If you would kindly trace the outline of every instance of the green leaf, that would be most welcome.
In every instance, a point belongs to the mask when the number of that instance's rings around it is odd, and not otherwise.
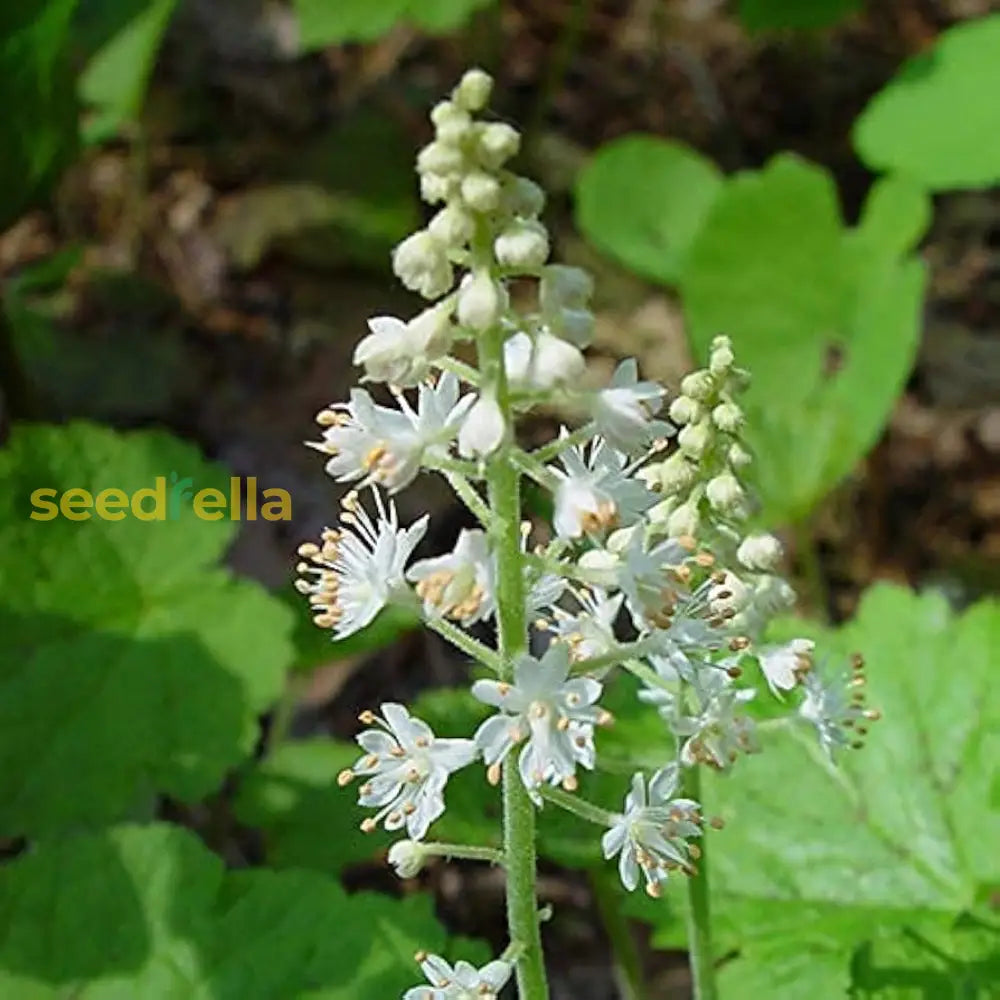
[[[113,137],[121,128],[137,121],[141,111],[152,71],[177,0],[126,0],[113,6],[105,6],[104,11],[107,19],[103,26],[106,37],[90,59],[79,79],[79,92],[82,103],[89,107],[92,113],[83,130],[84,141],[91,143],[101,142]]]
[[[413,956],[417,948],[442,951],[446,936],[434,917],[430,897],[415,894],[399,901],[373,893],[346,894],[334,881],[307,872],[225,871],[222,862],[185,829],[159,824],[147,827],[124,826],[101,833],[47,844],[0,869],[0,995],[19,1000],[137,1000],[275,1000],[384,1000],[421,981]]]
[[[721,188],[723,177],[713,163],[684,145],[648,135],[629,135],[606,144],[594,155],[579,176],[576,186],[576,223],[592,244],[643,276],[670,284],[678,279],[687,252]]]
[[[277,868],[310,868],[337,875],[348,865],[371,859],[380,851],[385,851],[395,838],[381,830],[370,834],[361,833],[360,822],[372,812],[357,806],[357,786],[342,788],[337,785],[338,773],[356,762],[362,751],[355,745],[327,739],[284,742],[270,757],[263,760],[244,781],[235,805],[237,818],[243,823],[262,831],[268,863]]]
[[[778,29],[815,29],[828,27],[861,9],[863,0],[765,0],[740,0],[739,17],[750,31],[762,31]]]
[[[754,377],[745,399],[765,519],[771,523],[803,519],[821,497],[847,474],[877,439],[910,370],[917,347],[925,274],[919,261],[903,256],[930,220],[926,194],[905,179],[887,178],[873,188],[858,229],[844,229],[832,179],[826,171],[788,154],[774,158],[763,170],[735,175],[717,198],[690,252],[681,282],[684,309],[695,350],[704,357],[712,338],[722,330],[733,338],[738,360]]]
[[[476,11],[492,4],[496,0],[382,0],[378,3],[371,3],[366,0],[293,0],[299,20],[301,46],[307,50],[348,42],[371,41],[385,34],[399,22],[408,22],[423,30],[433,33],[446,33],[456,30]]]
[[[730,776],[711,779],[705,789],[707,812],[725,817],[726,829],[709,837],[712,889],[721,952],[738,948],[741,956],[724,972],[725,997],[766,996],[779,1000],[842,995],[849,980],[863,997],[986,997],[987,992],[960,991],[957,984],[975,982],[983,990],[996,981],[1000,933],[995,915],[975,916],[1000,880],[1000,814],[988,801],[1000,764],[1000,692],[995,679],[995,651],[1000,640],[1000,603],[984,602],[956,618],[940,595],[917,596],[901,588],[880,585],[866,594],[856,620],[837,632],[819,636],[823,646],[842,656],[861,648],[868,662],[869,701],[883,711],[863,750],[843,754],[841,768],[830,766],[808,732],[798,729],[768,736],[762,754],[739,765]],[[938,984],[924,993],[903,991],[906,981]]]
[[[933,190],[988,187],[1000,182],[1000,101],[1000,14],[959,24],[944,32],[932,49],[909,60],[891,82],[871,100],[855,124],[853,139],[858,154],[872,170],[892,170],[908,174]]]
[[[119,433],[81,422],[64,427],[17,426],[0,458],[0,633],[5,637],[0,672],[0,827],[3,836],[40,833],[77,823],[101,824],[120,817],[161,791],[191,801],[214,789],[226,771],[250,753],[258,736],[257,717],[278,697],[291,656],[289,612],[254,583],[236,579],[215,565],[236,533],[236,522],[201,520],[181,497],[184,492],[216,487],[229,496],[230,481],[221,468],[206,463],[195,448],[161,432]],[[129,513],[120,520],[79,520],[30,518],[48,512],[30,498],[35,489],[133,492],[151,488],[162,476],[161,501],[144,503],[163,520],[142,520]]]
[[[0,125],[0,141],[3,151],[0,161],[0,229],[6,229],[35,198],[41,196],[73,153],[76,135],[76,109],[66,54],[70,23],[77,0],[19,0],[0,11],[0,92],[4,97],[4,109]]]

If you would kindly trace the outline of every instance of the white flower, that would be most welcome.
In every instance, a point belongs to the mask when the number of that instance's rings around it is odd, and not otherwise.
[[[421,230],[408,237],[396,247],[393,253],[393,270],[406,287],[428,299],[436,299],[450,290],[454,281],[454,272],[447,256],[446,248],[426,230]]]
[[[596,534],[633,524],[656,502],[656,497],[644,484],[629,474],[626,457],[598,437],[590,442],[589,452],[583,447],[571,447],[561,455],[562,469],[549,467],[559,481],[555,496],[554,526],[558,535],[567,538],[578,538],[585,534]],[[560,436],[567,436],[564,428]]]
[[[359,342],[353,356],[354,364],[364,367],[368,379],[405,387],[417,385],[427,374],[430,361],[447,351],[452,330],[450,322],[451,305],[438,305],[425,310],[408,323],[391,316],[374,317],[368,321],[370,333]]]
[[[395,843],[390,847],[387,858],[388,862],[394,869],[398,877],[405,879],[414,878],[424,867],[426,856],[422,846],[419,842],[414,840],[405,839]]]
[[[471,763],[477,755],[475,744],[469,739],[438,739],[426,723],[410,715],[404,705],[384,702],[381,707],[382,717],[366,711],[360,718],[381,728],[364,730],[355,739],[366,753],[349,769],[341,772],[338,781],[343,786],[358,776],[365,779],[359,790],[359,805],[379,809],[375,817],[365,820],[361,828],[368,833],[384,820],[385,830],[392,831],[405,827],[410,838],[417,841],[423,838],[430,824],[444,812],[443,790],[451,773]]]
[[[814,644],[810,639],[798,638],[779,646],[766,647],[758,652],[757,657],[762,671],[772,691],[776,694],[780,691],[790,690],[798,684],[803,675],[811,669]]]
[[[740,753],[754,753],[757,749],[752,719],[738,713],[740,706],[754,697],[754,689],[734,687],[725,669],[720,666],[700,671],[694,686],[698,707],[694,715],[685,714],[683,706],[675,705],[673,716],[660,709],[675,734],[688,737],[681,749],[681,759],[688,767],[701,763],[722,771],[735,763]]]
[[[506,374],[511,385],[517,389],[546,391],[559,384],[578,381],[585,372],[585,362],[582,354],[575,346],[543,330],[533,338],[524,332],[517,333],[506,341],[504,347],[504,359]]]
[[[593,401],[593,416],[600,434],[604,436],[613,447],[626,454],[638,454],[648,449],[655,438],[662,437],[671,432],[673,428],[666,422],[652,420],[660,408],[665,394],[663,388],[654,382],[638,381],[638,365],[634,358],[619,363],[608,387],[596,394]]]
[[[397,410],[377,405],[366,390],[352,389],[350,403],[338,405],[322,412],[319,421],[327,426],[321,443],[309,442],[310,446],[331,456],[324,470],[340,482],[359,480],[379,484],[391,492],[396,492],[411,483],[419,471],[425,453],[438,451],[456,436],[461,422],[475,399],[470,393],[459,400],[459,381],[452,373],[445,373],[434,387],[423,383],[419,388],[417,411],[413,410],[403,394],[396,395],[401,409]]]
[[[324,530],[321,547],[307,542],[297,550],[304,560],[297,568],[301,578],[295,582],[299,592],[308,595],[315,615],[314,622],[321,627],[332,627],[335,639],[342,639],[366,627],[387,604],[410,594],[403,575],[408,559],[426,531],[428,520],[426,515],[406,529],[399,529],[395,507],[390,503],[387,511],[380,494],[374,489],[377,516],[374,523],[353,492],[343,501],[342,528]]]
[[[490,329],[497,323],[508,305],[508,296],[503,284],[495,280],[486,269],[464,277],[460,287],[457,305],[457,318],[462,325],[479,332]]]
[[[499,263],[507,267],[529,269],[540,267],[548,257],[549,249],[549,240],[545,227],[535,220],[516,220],[504,229],[494,242],[494,252]]]
[[[502,412],[493,395],[483,394],[469,410],[459,432],[458,443],[459,452],[463,457],[485,458],[492,454],[502,443],[505,431],[505,424]]]
[[[602,838],[602,849],[605,859],[619,855],[619,873],[624,887],[631,892],[638,886],[640,870],[646,881],[646,890],[652,897],[658,897],[670,871],[680,870],[693,873],[692,860],[700,856],[696,845],[689,844],[688,839],[701,835],[702,820],[697,801],[685,798],[673,798],[679,783],[679,768],[674,764],[653,774],[647,789],[644,777],[640,772],[634,775],[630,792],[625,796],[624,813],[614,815],[614,822]]]
[[[693,554],[675,538],[659,542],[647,549],[643,530],[635,530],[620,554],[614,569],[615,584],[623,591],[636,628],[641,632],[654,628],[667,628],[673,620],[685,575],[684,565]]]
[[[463,529],[452,552],[438,557],[422,560],[414,564],[407,574],[408,579],[416,582],[416,590],[429,613],[438,614],[455,620],[467,627],[491,616],[495,610],[493,557],[484,531],[477,529]]]
[[[563,643],[552,643],[540,661],[529,655],[520,656],[515,666],[513,683],[481,679],[473,684],[472,693],[480,701],[501,709],[500,713],[489,718],[476,731],[475,740],[487,765],[494,769],[516,745],[527,739],[519,758],[519,771],[525,786],[530,789],[546,782],[574,789],[576,764],[592,770],[594,764],[593,725],[609,722],[611,717],[595,704],[602,691],[602,684],[593,678],[581,677],[569,679],[570,662],[569,651]],[[498,777],[498,770],[490,777]]]
[[[573,595],[581,606],[579,611],[572,615],[561,609],[555,609],[555,631],[558,638],[569,646],[572,660],[577,661],[604,655],[617,648],[618,644],[614,629],[624,598],[623,593],[610,596],[603,590],[595,587],[591,590],[573,591]]]
[[[821,747],[831,759],[835,750],[849,747],[859,749],[867,732],[866,722],[875,722],[881,717],[877,710],[865,708],[864,686],[865,682],[863,661],[859,655],[852,658],[851,669],[811,669],[803,676],[802,685],[805,696],[798,709],[799,716],[815,728]]]
[[[510,978],[514,968],[511,964],[502,960],[493,960],[479,970],[467,962],[459,960],[453,967],[441,957],[434,955],[418,954],[418,958],[429,986],[423,985],[412,988],[404,994],[403,1000],[497,1000],[501,991]]]

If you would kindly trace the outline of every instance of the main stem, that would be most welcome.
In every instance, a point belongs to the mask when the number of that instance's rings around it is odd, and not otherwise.
[[[696,1000],[717,1000],[718,994],[716,983],[710,921],[708,852],[704,836],[700,842],[701,856],[697,864],[697,874],[688,877],[688,904],[687,918],[689,957],[694,987],[693,995]],[[697,765],[689,768],[685,774],[685,795],[701,803],[700,771]]]
[[[525,650],[527,642],[526,600],[520,536],[520,474],[509,458],[513,433],[513,420],[504,368],[502,331],[497,329],[483,337],[480,350],[485,385],[493,387],[508,430],[503,445],[488,465],[489,498],[494,518],[494,538],[497,566],[497,614],[501,680],[512,680],[514,659]],[[507,913],[510,942],[523,946],[516,967],[520,1000],[547,1000],[548,994],[538,915],[536,879],[535,809],[519,776],[515,754],[510,754],[503,766],[503,845],[507,878]]]

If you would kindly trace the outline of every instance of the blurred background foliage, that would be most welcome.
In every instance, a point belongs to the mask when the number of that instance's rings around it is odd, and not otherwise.
[[[0,836],[9,860],[0,871],[0,996],[172,996],[194,981],[200,997],[386,997],[411,983],[417,946],[478,959],[504,945],[498,872],[437,865],[403,893],[379,861],[389,841],[357,832],[360,813],[334,779],[350,758],[356,712],[389,698],[407,702],[448,736],[467,732],[479,711],[461,690],[466,668],[407,616],[386,613],[361,635],[336,645],[312,627],[289,583],[296,544],[330,519],[338,494],[304,447],[312,413],[348,392],[351,353],[369,315],[416,310],[388,272],[390,249],[422,219],[411,162],[429,135],[426,110],[474,62],[498,77],[495,113],[527,128],[522,167],[552,192],[547,216],[562,258],[595,271],[599,322],[589,378],[602,379],[627,355],[671,388],[722,330],[755,376],[748,398],[763,525],[780,532],[816,631],[831,630],[833,645],[878,652],[870,674],[889,717],[861,760],[833,775],[790,740],[709,794],[728,820],[713,885],[727,957],[724,997],[997,997],[997,760],[1000,706],[990,677],[1000,625],[995,603],[952,613],[997,590],[1000,560],[1000,10],[987,0],[21,0],[0,10],[0,278]],[[593,1000],[621,996],[684,997],[689,989],[675,902],[619,901],[579,827],[547,814],[542,826],[543,892],[557,907],[551,927],[554,996]],[[203,487],[244,475],[292,493],[293,522],[28,522],[33,487],[136,488],[173,471]],[[627,709],[586,792],[610,806],[632,768],[657,763],[657,719]],[[495,806],[477,773],[453,781],[442,838],[489,840]],[[427,554],[452,543],[463,519],[433,481],[402,496],[403,514],[437,513]],[[768,798],[775,786],[815,799],[800,815]],[[573,416],[554,411],[522,432],[539,439]],[[42,941],[42,913],[61,915]]]

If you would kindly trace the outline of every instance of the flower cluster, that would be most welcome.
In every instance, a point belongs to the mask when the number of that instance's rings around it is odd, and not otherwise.
[[[445,785],[453,772],[481,760],[488,783],[517,784],[526,807],[563,807],[603,826],[603,854],[617,858],[623,886],[657,895],[671,872],[695,873],[705,824],[697,797],[685,794],[698,767],[725,770],[762,745],[746,705],[757,697],[774,698],[815,734],[826,753],[859,744],[877,713],[864,707],[862,666],[816,665],[813,642],[801,636],[779,646],[762,641],[769,620],[792,605],[793,593],[778,573],[784,554],[777,538],[747,528],[755,505],[745,477],[751,460],[739,398],[748,381],[726,336],[714,339],[706,367],[687,376],[666,412],[666,390],[641,378],[635,360],[622,361],[605,388],[587,386],[582,350],[592,338],[591,279],[579,268],[548,262],[552,243],[540,217],[545,198],[537,185],[508,168],[521,143],[515,128],[488,115],[491,78],[473,69],[431,114],[435,135],[416,160],[421,193],[436,210],[425,228],[404,240],[392,255],[396,276],[430,303],[412,318],[375,317],[353,356],[368,383],[384,383],[383,402],[361,387],[317,415],[328,475],[372,491],[370,505],[349,492],[338,525],[300,547],[298,590],[309,598],[316,624],[341,639],[365,628],[387,604],[404,604],[479,664],[470,695],[494,710],[474,733],[443,739],[395,702],[362,715],[361,757],[339,780],[360,783],[359,802],[375,811],[362,828],[407,831],[388,856],[400,876],[416,876],[431,855],[476,858],[517,866],[523,859],[508,849],[431,843],[423,838],[444,810]],[[621,813],[608,813],[579,796],[579,772],[600,767],[597,731],[613,719],[599,704],[620,672],[632,672],[643,684],[637,711],[657,711],[665,726],[658,771],[634,776]],[[478,526],[461,530],[451,552],[413,560],[428,518],[402,528],[391,498],[423,471],[444,477]],[[511,974],[511,963],[498,960],[479,970],[426,955],[421,961],[429,985],[410,989],[407,1000],[495,997]],[[514,420],[542,401],[568,404],[586,420],[532,452],[517,445]],[[521,524],[517,482],[524,477],[552,497],[552,522],[529,551],[532,523]],[[486,643],[468,631],[493,625],[498,641]]]

